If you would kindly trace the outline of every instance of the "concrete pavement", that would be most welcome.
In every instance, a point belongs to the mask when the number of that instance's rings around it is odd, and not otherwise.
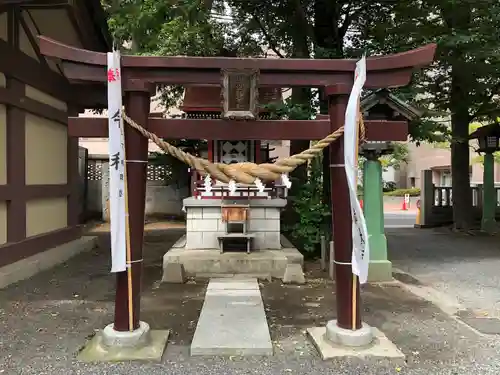
[[[385,228],[413,228],[416,221],[417,211],[404,211],[389,211],[384,213],[384,224]]]

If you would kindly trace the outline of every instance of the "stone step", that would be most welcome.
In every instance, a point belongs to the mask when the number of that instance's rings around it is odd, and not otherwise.
[[[211,356],[218,355],[223,356],[230,356],[273,355],[273,349],[263,303],[257,279],[253,278],[246,279],[238,278],[219,278],[210,280],[207,290],[204,303],[191,346],[191,356],[198,356],[202,355]]]
[[[226,233],[228,234],[224,234],[217,236],[218,239],[235,238],[255,238],[257,234],[253,233]]]

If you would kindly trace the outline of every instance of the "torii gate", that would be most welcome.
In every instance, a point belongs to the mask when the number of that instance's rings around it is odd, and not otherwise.
[[[171,57],[121,56],[123,90],[125,94],[125,107],[130,118],[159,137],[172,139],[283,140],[315,140],[323,138],[343,125],[348,96],[352,87],[356,61],[348,59],[338,60],[232,58],[216,57]],[[287,87],[293,86],[324,88],[329,100],[329,120],[258,120],[250,122],[251,126],[239,126],[230,120],[204,119],[169,119],[149,117],[150,99],[158,84],[170,85],[221,84],[221,69],[250,69],[258,71],[260,86]],[[343,142],[333,142],[330,147],[332,208],[335,245],[335,269],[338,327],[348,330],[360,330],[362,326],[359,303],[352,304],[353,299],[359,301],[359,285],[353,285],[351,265],[352,243],[352,226],[348,187],[344,167]],[[148,157],[148,141],[141,134],[130,126],[126,126],[125,131],[127,159],[138,162],[127,164],[131,259],[133,275],[133,329],[139,328],[140,312],[140,293],[146,181],[146,164]],[[413,69],[431,64],[437,45],[431,44],[426,46],[403,53],[367,59],[367,77],[365,89],[400,87],[409,84]],[[41,54],[60,61],[65,76],[72,82],[90,85],[102,84],[107,81],[106,73],[107,59],[106,54],[71,47],[44,37],[39,37]],[[407,121],[365,121],[367,141],[406,141],[408,134]],[[108,137],[108,118],[91,118],[69,117],[68,134],[72,137]],[[114,327],[116,331],[129,331],[128,291],[126,272],[117,273]],[[102,86],[97,86],[95,95],[104,95],[105,91]]]

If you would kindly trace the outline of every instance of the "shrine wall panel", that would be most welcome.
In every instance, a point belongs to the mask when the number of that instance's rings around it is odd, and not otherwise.
[[[68,146],[67,127],[59,123],[26,113],[25,151],[26,155],[26,185],[45,184],[66,184],[68,179],[67,162]]]
[[[6,41],[8,40],[8,13],[6,12],[2,13],[0,13],[0,39],[2,39]]]
[[[0,104],[0,185],[4,185],[7,184],[7,128],[6,109],[5,105]]]
[[[5,244],[7,241],[7,203],[5,202],[0,202],[0,245]]]
[[[7,125],[6,110],[6,106],[0,103],[0,185],[4,185],[7,184]],[[4,74],[0,72],[0,87],[6,87],[6,78]],[[0,27],[1,25],[1,16],[0,18]],[[1,36],[1,30],[0,33]]]
[[[34,236],[50,232],[67,227],[67,197],[61,197],[59,198],[41,199],[31,200],[26,203],[26,237]]]
[[[25,85],[25,93],[26,97],[27,97],[52,107],[65,112],[67,111],[67,104],[64,102],[52,96],[29,85]]]

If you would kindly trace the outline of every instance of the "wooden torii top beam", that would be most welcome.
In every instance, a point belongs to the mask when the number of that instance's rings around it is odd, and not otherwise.
[[[346,95],[352,87],[356,59],[274,59],[252,58],[210,57],[164,57],[123,55],[121,59],[122,71],[122,83],[125,90],[139,84],[221,85],[221,70],[229,68],[235,69],[257,69],[259,73],[258,86],[289,87],[293,86],[310,87],[325,87]],[[330,133],[329,120],[296,121],[288,120],[260,120],[253,122],[251,127],[233,127],[232,121],[218,120],[195,120],[150,118],[147,125],[156,135],[171,138],[216,139],[285,139],[319,139]],[[414,69],[428,65],[432,62],[436,48],[435,43],[406,52],[398,54],[367,58],[367,79],[365,88],[381,88],[405,86],[409,83]],[[60,61],[65,75],[71,82],[89,84],[104,84],[107,80],[106,68],[107,64],[106,54],[68,46],[46,37],[39,36],[41,54]],[[408,130],[406,121],[365,121],[368,139],[372,141],[386,140],[403,141],[407,139]],[[69,135],[75,137],[107,137],[107,118],[95,118],[69,117]]]
[[[121,60],[123,82],[126,88],[127,81],[131,80],[159,84],[220,84],[221,80],[220,70],[229,68],[238,69],[259,69],[259,86],[270,86],[289,87],[293,86],[312,87],[321,87],[337,84],[352,86],[356,60],[352,59],[275,59],[253,58],[211,57],[184,57],[174,56],[170,57],[136,56],[124,55]],[[407,52],[384,56],[367,58],[367,75],[366,88],[404,87],[410,82],[412,71],[416,68],[428,65],[432,62],[436,48],[434,43]],[[106,71],[107,59],[106,54],[72,47],[43,36],[39,36],[40,50],[43,55],[59,60],[62,64],[65,76],[71,81],[82,82],[106,82]]]

